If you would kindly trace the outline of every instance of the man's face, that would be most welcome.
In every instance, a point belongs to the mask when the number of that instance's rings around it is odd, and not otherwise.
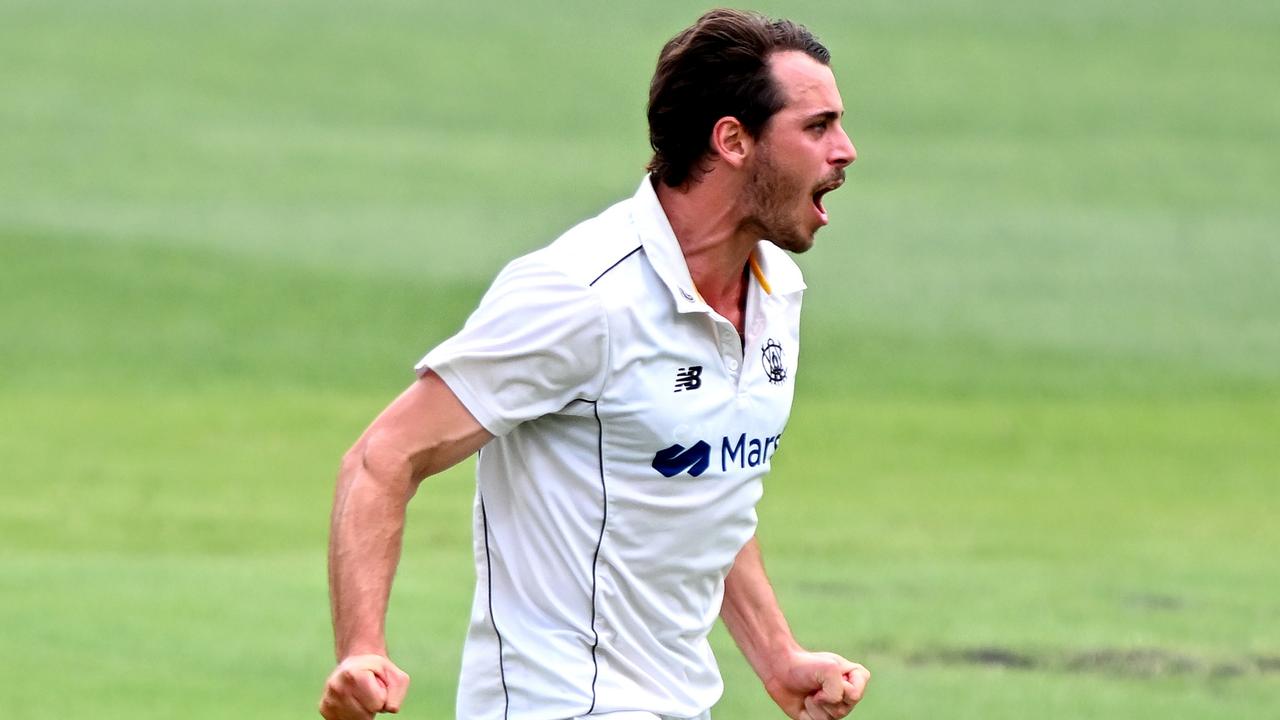
[[[774,54],[769,61],[774,80],[786,99],[785,106],[767,122],[756,144],[749,168],[751,173],[746,192],[747,210],[746,225],[783,249],[799,253],[812,247],[816,230],[828,223],[828,216],[822,204],[823,195],[843,183],[845,167],[856,159],[856,151],[840,122],[844,109],[831,69],[801,52],[789,51]]]

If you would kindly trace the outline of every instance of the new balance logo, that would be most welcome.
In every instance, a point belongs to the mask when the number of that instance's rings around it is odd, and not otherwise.
[[[670,478],[687,471],[691,476],[696,477],[700,475],[708,469],[710,462],[710,444],[700,440],[688,449],[678,443],[657,452],[651,466],[665,477]]]
[[[682,367],[677,370],[674,392],[679,392],[687,390],[691,391],[699,388],[702,383],[700,377],[703,370],[703,366],[692,366],[688,367]]]

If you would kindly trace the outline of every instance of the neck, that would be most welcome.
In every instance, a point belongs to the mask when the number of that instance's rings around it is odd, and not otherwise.
[[[697,290],[708,304],[726,317],[738,314],[745,298],[748,261],[760,237],[744,226],[743,210],[740,203],[741,188],[731,187],[712,171],[697,181],[678,188],[671,188],[660,182],[655,183],[657,196],[672,227]]]

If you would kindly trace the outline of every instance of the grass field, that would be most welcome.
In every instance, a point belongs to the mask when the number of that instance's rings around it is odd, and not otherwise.
[[[761,538],[778,592],[801,641],[862,659],[876,675],[860,718],[1280,718],[1280,203],[1279,5],[1266,2],[877,2],[766,2],[760,9],[808,22],[831,47],[860,158],[845,189],[827,200],[834,221],[808,256],[804,358],[794,413],[761,509]],[[592,3],[305,2],[0,0],[0,529],[0,718],[309,718],[331,660],[324,567],[328,503],[339,456],[369,420],[411,377],[411,363],[460,324],[501,264],[633,190],[646,158],[643,103],[657,48],[702,9],[664,0],[618,10]],[[414,677],[408,717],[449,718],[473,577],[469,556],[470,464],[430,481],[415,501],[390,619],[394,655]],[[728,687],[717,720],[779,718],[722,632],[716,635]]]

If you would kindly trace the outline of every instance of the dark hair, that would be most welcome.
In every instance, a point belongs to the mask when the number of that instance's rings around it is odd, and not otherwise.
[[[770,74],[768,59],[773,52],[798,50],[827,65],[831,54],[806,28],[786,20],[772,20],[760,14],[728,9],[711,10],[669,41],[661,51],[651,84],[648,111],[650,143],[655,153],[647,169],[668,186],[677,187],[700,172],[698,164],[708,152],[711,131],[720,118],[730,116],[739,120],[752,137],[757,137],[770,118],[785,105],[785,98]]]

